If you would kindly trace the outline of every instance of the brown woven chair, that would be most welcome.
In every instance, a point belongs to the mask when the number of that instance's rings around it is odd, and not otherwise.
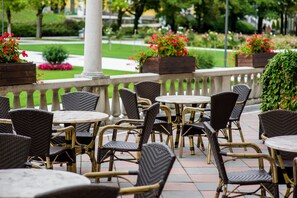
[[[29,161],[41,161],[48,168],[52,169],[55,162],[60,163],[67,163],[67,170],[71,171],[76,172],[76,166],[75,168],[76,159],[74,150],[75,140],[74,127],[70,126],[66,128],[62,128],[55,131],[52,130],[53,113],[41,110],[27,108],[29,109],[15,109],[10,111],[9,113],[16,133],[19,135],[27,136],[31,138],[31,144],[29,154]],[[65,142],[68,144],[65,146],[50,146],[51,136],[53,132],[60,133],[69,133],[69,137],[71,137],[71,140]]]
[[[108,186],[100,185],[91,184],[87,185],[79,185],[68,187],[58,189],[43,193],[36,195],[35,198],[115,198],[117,197],[119,192],[119,188],[117,187]]]
[[[241,84],[239,85],[234,85],[233,88],[233,92],[237,93],[239,95],[237,99],[236,105],[235,105],[233,110],[229,119],[228,126],[229,136],[229,142],[231,142],[233,141],[232,134],[234,130],[238,130],[239,131],[242,142],[244,142],[244,138],[241,127],[240,122],[240,118],[245,106],[250,94],[251,90],[247,85]],[[236,128],[232,128],[232,124],[234,124]]]
[[[239,95],[233,92],[223,92],[221,93],[215,94],[211,96],[211,105],[210,114],[211,112],[210,122],[213,127],[217,132],[222,131],[225,139],[228,139],[228,135],[226,133],[225,129],[227,128],[227,124],[232,111],[235,105],[237,99]],[[204,108],[194,107],[185,107],[182,114],[182,121],[183,125],[182,130],[182,137],[188,136],[190,141],[190,149],[194,154],[194,145],[193,136],[198,134],[198,139],[201,144],[203,149],[204,149],[202,138],[202,135],[205,135],[203,122],[199,122],[193,123],[191,121],[187,122],[186,117],[187,113],[198,112],[204,112]],[[181,141],[180,146],[180,157],[182,157],[183,149],[183,141]],[[210,163],[210,146],[208,146],[207,162]]]
[[[10,110],[9,98],[2,96],[0,96],[0,118],[3,119],[10,119],[9,113],[8,113]],[[0,133],[11,133],[12,135],[13,131],[12,126],[13,125],[9,124],[6,123],[0,122]]]
[[[113,125],[108,125],[103,127],[99,134],[98,144],[98,148],[97,163],[96,171],[101,171],[101,164],[105,162],[109,162],[109,171],[112,171],[113,167],[113,162],[116,160],[122,160],[130,162],[138,163],[139,157],[142,150],[142,146],[147,143],[152,129],[153,127],[154,121],[159,109],[159,104],[156,103],[147,109],[146,114],[144,120],[134,119],[124,119]],[[117,140],[117,133],[120,129],[121,132],[125,131],[133,130],[137,129],[138,135],[138,142],[133,142],[121,141]],[[103,135],[109,130],[113,130],[112,140],[107,142],[108,143],[103,144]],[[131,157],[120,158],[120,156],[116,153],[124,153],[122,152],[130,154]],[[137,156],[133,155],[133,153],[137,153]],[[127,123],[131,124],[133,125],[127,125]],[[126,125],[120,125],[124,123]]]
[[[131,194],[135,194],[135,198],[139,198],[156,197],[154,198],[160,197],[161,194],[170,172],[176,158],[173,152],[166,145],[158,143],[143,144],[142,155],[141,159],[139,163],[139,171],[132,171],[110,172],[100,172],[86,173],[85,176],[92,178],[113,177],[117,177],[124,178],[123,175],[137,175],[137,180],[135,185],[131,184],[135,187],[121,188],[120,191],[121,195]],[[131,182],[127,178],[127,181]]]
[[[136,93],[128,89],[124,88],[119,90],[119,91],[122,101],[124,108],[125,108],[128,119],[141,119],[140,114],[138,102]],[[164,110],[167,114],[168,116],[168,120],[164,121],[165,120],[161,120],[156,117],[155,121],[154,122],[153,131],[151,136],[153,143],[155,140],[154,131],[167,135],[167,139],[166,144],[170,143],[172,150],[174,150],[174,145],[172,131],[172,124],[171,120],[170,111],[166,106],[162,105],[159,107]],[[133,131],[127,133],[126,140],[127,141],[129,134],[133,133]],[[150,101],[149,103],[146,104],[150,104]]]
[[[267,138],[283,135],[297,135],[297,112],[290,111],[286,110],[271,110],[273,111],[269,111],[259,114],[259,119],[262,126],[263,133],[261,136],[264,141]],[[297,158],[297,153],[287,152],[283,151],[279,151],[281,157],[284,165],[285,166],[285,170],[290,178],[293,178],[293,172],[292,161],[296,156]],[[280,167],[278,161],[277,162],[278,177],[279,183],[283,184],[286,183],[283,176],[283,172]],[[269,148],[269,152],[271,153],[270,150]]]
[[[278,198],[279,196],[277,177],[276,169],[275,160],[268,155],[262,154],[260,148],[256,144],[250,143],[231,143],[219,144],[218,142],[217,133],[210,123],[204,122],[204,127],[212,149],[214,158],[219,174],[219,183],[217,188],[215,197],[218,198],[220,193],[223,187],[223,197],[234,197],[248,195],[257,194],[260,189],[261,193],[261,196],[263,196],[267,193],[273,197]],[[259,165],[259,169],[254,170],[250,170],[235,172],[227,172],[225,168],[225,163],[222,156],[227,156],[231,157],[235,159],[240,158],[249,158],[258,159]],[[255,150],[257,153],[237,153],[225,152],[219,148],[223,146],[237,148],[242,148],[249,147]],[[232,191],[228,191],[228,184],[233,185],[238,185],[238,187],[248,185],[255,185],[257,184],[261,186],[252,192],[240,192],[236,186]],[[263,159],[267,160],[270,164],[272,171],[272,175],[264,170],[264,161]],[[271,184],[273,187],[272,193],[265,188],[267,184]]]
[[[0,133],[0,169],[19,168],[24,168],[27,161],[27,159],[29,155],[29,151],[31,142],[31,138],[25,136],[10,134]]]

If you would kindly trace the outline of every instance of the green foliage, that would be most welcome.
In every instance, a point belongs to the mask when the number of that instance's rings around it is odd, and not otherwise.
[[[53,65],[61,64],[61,63],[67,59],[69,55],[67,51],[60,45],[56,45],[48,47],[43,51],[42,56],[47,62]]]
[[[194,57],[198,66],[198,69],[209,69],[214,67],[214,57],[211,53],[200,51],[199,52],[195,50],[190,50],[189,53],[189,55]]]
[[[264,111],[279,109],[283,109],[288,110],[297,111],[297,52],[288,50],[283,53],[278,53],[274,58],[270,60],[266,70],[263,74],[262,79],[262,84],[263,88],[262,97],[261,110]]]
[[[255,33],[256,30],[254,26],[249,23],[248,23],[245,21],[239,20],[238,22],[237,20],[236,27],[236,32],[244,34],[251,34]]]

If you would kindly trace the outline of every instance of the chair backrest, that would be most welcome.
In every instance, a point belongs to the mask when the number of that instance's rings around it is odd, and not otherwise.
[[[239,95],[233,92],[223,92],[221,93],[215,94],[211,96],[211,114],[210,125],[217,131],[226,128],[228,122],[232,111],[235,105],[236,101]]]
[[[18,168],[22,168],[25,166],[25,162],[26,162],[29,155],[30,144],[31,142],[31,138],[24,136],[12,134],[0,134],[0,169]]]
[[[141,81],[143,82],[136,83],[135,86],[135,90],[136,94],[140,97],[149,99],[152,103],[152,104],[156,102],[155,98],[159,96],[160,96],[161,88],[161,87],[160,83],[152,81]]]
[[[107,186],[95,184],[90,184],[88,185],[77,185],[69,187],[62,188],[39,194],[34,197],[37,198],[85,198],[115,198],[118,196],[119,188],[117,187],[111,186]]]
[[[99,98],[99,96],[98,95],[87,92],[82,91],[79,91],[75,92],[71,92],[61,95],[62,101],[62,106],[63,110],[84,111],[95,111],[96,109]],[[77,124],[76,127],[76,131],[79,132],[89,131],[90,129],[91,124],[89,123],[85,123],[87,124]]]
[[[264,112],[258,115],[259,117],[260,123],[263,130],[264,135],[269,138],[270,137],[278,136],[283,135],[297,135],[297,112],[290,111],[286,110],[274,110],[270,111]],[[291,160],[295,157],[297,157],[297,153],[286,152],[280,151],[281,155],[284,160],[289,159],[287,160]]]
[[[239,120],[243,110],[249,97],[251,90],[247,85],[243,84],[238,84],[240,85],[234,85],[233,88],[233,92],[234,92],[240,95],[238,96],[237,101],[238,102],[243,102],[239,105],[235,105],[232,112],[231,117],[234,119]]]
[[[214,129],[209,123],[205,122],[204,123],[205,132],[208,138],[214,158],[219,174],[219,176],[223,181],[226,185],[228,183],[228,179],[224,163],[223,159],[220,152],[221,152],[219,145],[217,136],[217,132]]]
[[[26,108],[27,109],[14,109],[9,112],[16,134],[26,136],[31,138],[31,144],[30,149],[29,156],[48,156],[50,147],[50,142],[52,131],[53,113],[48,112],[43,110]]]
[[[160,182],[160,188],[156,190],[151,191],[144,194],[135,195],[136,198],[149,197],[159,197],[161,194],[170,172],[176,158],[173,152],[169,149],[167,145],[158,143],[143,144],[142,155],[139,165],[139,172],[136,184],[136,186],[141,186],[153,184]]]
[[[139,149],[141,149],[142,145],[147,143],[151,134],[151,132],[153,128],[156,117],[157,113],[158,114],[160,106],[159,103],[155,103],[149,107],[145,112],[144,122],[143,127],[141,134],[142,134],[139,141]]]
[[[119,90],[120,96],[128,118],[131,119],[140,119],[140,117],[137,100],[137,96],[135,92],[130,90],[126,88],[123,88]]]
[[[8,113],[10,110],[9,98],[2,96],[0,96],[0,118],[6,119],[10,119],[9,113]],[[8,124],[0,124],[0,133],[13,133],[12,125]]]

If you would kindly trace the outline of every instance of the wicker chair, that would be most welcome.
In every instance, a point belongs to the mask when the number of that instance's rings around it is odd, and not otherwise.
[[[31,142],[31,138],[25,136],[10,134],[0,133],[0,169],[19,168],[24,168],[27,161],[27,159],[29,155],[29,151]]]
[[[228,126],[229,136],[229,142],[231,142],[233,141],[232,134],[233,130],[237,130],[239,131],[242,142],[244,142],[244,138],[241,127],[240,122],[240,118],[246,103],[249,97],[251,90],[247,85],[241,84],[239,85],[237,85],[233,86],[233,92],[239,94],[236,104],[229,119]],[[232,128],[232,124],[233,124],[237,127],[236,128]]]
[[[63,163],[67,163],[67,170],[71,171],[76,172],[76,165],[75,167],[76,159],[74,149],[75,141],[75,137],[74,128],[71,126],[64,128],[57,129],[57,131],[53,131],[52,128],[53,114],[49,112],[41,110],[35,109],[14,109],[9,112],[15,131],[18,135],[22,135],[27,136],[31,138],[31,144],[29,154],[29,161],[41,161],[48,168],[52,169],[53,162]],[[50,146],[51,136],[53,132],[60,133],[68,133],[72,141],[67,141],[67,145],[65,147],[59,146]]]
[[[119,188],[117,187],[98,185],[88,184],[90,185],[79,185],[68,187],[62,188],[55,190],[36,195],[35,198],[115,198],[117,197],[119,192]]]
[[[0,112],[0,118],[3,119],[10,119],[9,113],[8,113],[10,110],[9,98],[2,96],[0,96],[0,107],[1,105]],[[12,135],[13,131],[12,126],[13,125],[5,123],[1,122],[0,123],[0,133],[11,133]]]
[[[266,138],[278,136],[283,135],[297,135],[297,112],[290,111],[284,110],[272,110],[274,111],[269,111],[259,114],[259,119],[262,127],[263,133],[261,136],[264,142]],[[293,174],[292,161],[296,156],[297,158],[297,153],[287,152],[283,151],[279,151],[284,165],[289,178],[293,178]],[[286,183],[284,179],[282,171],[279,165],[278,160],[277,162],[277,166],[279,179],[279,183],[283,184]],[[271,154],[270,150],[269,151]]]
[[[119,90],[119,91],[122,101],[124,108],[125,108],[128,119],[140,119],[140,113],[136,93],[128,89],[124,88]],[[164,121],[157,118],[155,119],[153,129],[151,136],[153,143],[155,140],[154,131],[157,131],[168,136],[166,143],[170,142],[171,149],[174,150],[174,145],[172,131],[172,124],[171,120],[170,111],[166,106],[162,105],[159,107],[164,110],[168,116],[168,120]],[[129,134],[134,133],[133,131],[127,133],[126,140],[127,141]],[[150,101],[146,104],[150,105]],[[144,104],[144,99],[143,102]]]
[[[158,143],[143,144],[142,155],[141,159],[139,163],[139,170],[135,171],[107,172],[98,172],[86,173],[85,176],[92,178],[111,177],[109,176],[118,177],[124,175],[137,175],[137,179],[136,183],[134,187],[122,188],[120,190],[120,195],[131,194],[135,194],[135,198],[154,197],[160,197],[164,186],[167,180],[168,176],[176,158],[173,152],[166,145]]]
[[[243,196],[246,195],[257,194],[260,189],[261,191],[261,196],[263,196],[267,193],[272,195],[272,197],[277,198],[279,197],[278,185],[277,178],[275,160],[268,155],[262,154],[260,148],[256,144],[250,143],[231,143],[219,144],[218,142],[217,133],[210,123],[204,122],[204,127],[212,149],[214,158],[219,174],[219,178],[220,178],[215,197],[218,198],[220,193],[223,187],[223,197]],[[251,158],[258,159],[259,165],[259,169],[254,170],[250,170],[235,172],[227,172],[225,168],[225,163],[222,156],[228,156],[234,158]],[[232,153],[224,152],[219,148],[223,146],[236,148],[241,148],[250,147],[258,153]],[[233,191],[228,191],[228,184],[241,186],[250,185],[254,185],[258,184],[261,186],[253,192],[240,192],[236,186]],[[264,161],[263,159],[267,160],[270,164],[272,171],[272,175],[265,171],[264,166]],[[270,184],[274,187],[272,193],[264,187],[268,184]]]
[[[97,166],[95,170],[99,172],[101,169],[101,164],[105,162],[109,162],[109,171],[112,171],[113,167],[114,160],[122,160],[130,162],[138,163],[140,157],[140,153],[142,150],[142,146],[147,143],[152,129],[153,127],[154,121],[159,109],[159,104],[156,103],[147,109],[146,114],[144,120],[134,119],[124,119],[113,125],[108,125],[103,127],[99,134],[98,145]],[[121,141],[117,140],[117,133],[119,129],[122,133],[124,129],[125,131],[133,130],[137,130],[138,134],[138,139],[137,143],[133,142]],[[113,130],[112,140],[104,144],[103,143],[103,135],[109,130]],[[124,152],[130,154],[131,157],[121,158],[115,154]],[[132,155],[136,152],[137,156]],[[127,124],[134,124],[132,125],[127,125]],[[125,125],[120,125],[124,123]]]
[[[227,124],[232,111],[235,105],[236,101],[238,97],[238,94],[231,92],[223,92],[211,96],[211,105],[210,114],[211,112],[210,122],[213,127],[216,131],[223,131],[224,138],[228,139],[228,135],[226,133],[225,129],[227,128]],[[182,137],[189,136],[190,144],[190,149],[194,154],[194,145],[193,136],[198,134],[198,139],[201,144],[203,149],[204,149],[202,138],[202,135],[205,135],[203,122],[192,123],[186,121],[186,116],[188,112],[192,113],[193,111],[198,112],[203,112],[204,110],[203,108],[191,107],[185,107],[182,114],[182,121],[183,125],[182,130]],[[183,149],[183,141],[181,141],[180,146],[180,157],[182,157]],[[208,144],[208,149],[207,162],[210,163],[210,147]]]

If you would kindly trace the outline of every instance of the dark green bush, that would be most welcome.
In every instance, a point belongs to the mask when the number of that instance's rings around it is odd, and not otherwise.
[[[263,86],[262,97],[261,110],[264,111],[279,109],[283,109],[288,110],[297,111],[297,52],[288,50],[282,53],[279,53],[272,58],[269,62],[265,71],[262,77],[262,88]]]
[[[35,37],[36,35],[36,24],[23,24],[13,23],[12,26],[12,32],[19,37]]]
[[[43,51],[42,56],[47,62],[53,65],[61,64],[61,63],[67,59],[69,55],[67,51],[60,45],[55,45],[57,46],[52,46],[48,47]]]
[[[238,33],[247,34],[251,34],[255,33],[256,30],[254,26],[251,24],[245,21],[239,20],[238,22],[237,20],[236,27],[236,32]]]

